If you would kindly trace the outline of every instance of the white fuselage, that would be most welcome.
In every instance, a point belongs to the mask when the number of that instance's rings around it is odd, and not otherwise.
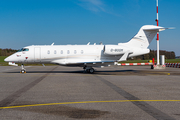
[[[120,45],[43,45],[39,46],[31,45],[33,46],[28,46],[23,48],[21,51],[17,52],[5,59],[5,61],[6,61],[25,64],[23,63],[52,63],[61,65],[80,66],[78,65],[92,64],[89,66],[97,66],[96,63],[102,63],[100,64],[108,63],[112,63],[116,61],[121,61],[121,57],[128,51],[129,51],[129,53],[127,57],[131,57],[139,55],[148,53],[149,49],[137,49],[130,48],[126,46]]]

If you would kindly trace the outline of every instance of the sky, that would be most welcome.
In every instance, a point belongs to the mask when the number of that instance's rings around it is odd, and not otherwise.
[[[0,48],[4,48],[19,49],[26,46],[33,45],[50,45],[54,42],[55,45],[78,44],[86,44],[89,42],[92,44],[97,43],[98,45],[101,41],[104,44],[115,44],[127,42],[136,34],[143,25],[156,25],[156,0],[0,0]],[[175,52],[176,56],[180,56],[180,11],[180,0],[159,0],[159,26],[166,27],[175,27],[175,29],[168,30],[160,32],[160,50],[173,51]],[[156,36],[151,43],[148,49],[156,50]]]

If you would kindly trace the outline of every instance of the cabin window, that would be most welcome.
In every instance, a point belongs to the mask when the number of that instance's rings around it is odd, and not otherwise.
[[[78,53],[76,52],[78,51],[74,50],[74,54]]]
[[[63,54],[63,50],[61,50],[61,54]]]
[[[81,52],[82,55],[84,53],[82,49]]]
[[[67,54],[70,54],[70,52],[71,51],[67,50]]]
[[[50,50],[49,51],[48,49],[47,54],[50,54]]]
[[[54,54],[56,54],[56,50],[54,50]]]

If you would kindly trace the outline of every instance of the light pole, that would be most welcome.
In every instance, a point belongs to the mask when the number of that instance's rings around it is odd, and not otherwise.
[[[157,32],[157,65],[159,65],[159,32]],[[158,13],[158,0],[157,1],[157,16],[156,23],[157,21],[157,26],[159,26]]]

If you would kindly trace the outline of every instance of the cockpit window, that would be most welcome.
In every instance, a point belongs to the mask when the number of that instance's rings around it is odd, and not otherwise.
[[[23,51],[29,51],[29,49],[28,48],[24,48]]]
[[[29,49],[27,48],[23,48],[18,51],[18,52],[27,51],[29,51]]]

